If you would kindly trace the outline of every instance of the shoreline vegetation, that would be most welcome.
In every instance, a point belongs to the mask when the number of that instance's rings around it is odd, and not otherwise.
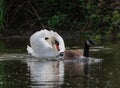
[[[61,1],[55,0],[9,0],[11,1],[5,0],[1,0],[0,3],[0,9],[1,7],[0,14],[0,37],[28,37],[35,32],[44,29],[52,30],[57,32],[64,38],[71,38],[75,39],[79,37],[90,36],[91,36],[95,39],[108,39],[112,40],[116,39],[120,39],[120,1],[116,0],[68,0],[59,0]]]
[[[107,33],[103,35],[101,34],[97,34],[95,35],[90,32],[86,33],[83,33],[79,31],[72,32],[64,31],[56,30],[58,31],[54,30],[52,31],[54,31],[61,35],[65,41],[66,40],[73,39],[75,41],[76,40],[77,42],[77,39],[82,39],[83,40],[88,38],[89,37],[99,41],[100,40],[119,40],[120,38],[119,36],[111,36],[111,33]],[[0,35],[0,39],[4,39],[5,38],[10,39],[14,38],[12,39],[20,39],[18,38],[23,39],[29,39],[32,34],[36,32],[32,32],[28,31],[30,32],[20,33],[16,33],[12,32],[14,33],[9,33],[5,35],[4,36],[1,32]]]

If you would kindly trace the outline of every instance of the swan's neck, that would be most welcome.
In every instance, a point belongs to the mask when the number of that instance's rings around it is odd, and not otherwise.
[[[83,56],[85,57],[89,57],[89,44],[88,46],[86,41],[84,47],[84,51]]]

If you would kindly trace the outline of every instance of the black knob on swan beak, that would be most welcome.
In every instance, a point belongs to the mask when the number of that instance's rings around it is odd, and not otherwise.
[[[64,52],[60,52],[59,55],[61,57],[65,56],[64,55]]]
[[[63,60],[64,56],[64,52],[60,52],[58,56],[59,58],[59,60]]]

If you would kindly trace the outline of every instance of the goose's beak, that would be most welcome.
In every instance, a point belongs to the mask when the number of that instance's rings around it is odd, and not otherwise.
[[[90,39],[88,40],[91,46],[92,45],[96,45],[96,42],[94,40]]]

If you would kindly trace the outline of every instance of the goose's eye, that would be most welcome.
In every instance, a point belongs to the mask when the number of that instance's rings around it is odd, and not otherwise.
[[[46,37],[45,36],[45,40],[48,40],[50,38]]]

